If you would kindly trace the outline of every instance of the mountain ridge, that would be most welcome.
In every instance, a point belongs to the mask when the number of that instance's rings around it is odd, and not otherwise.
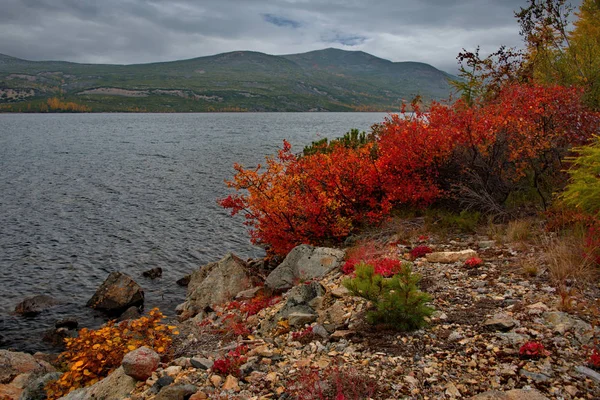
[[[90,107],[94,111],[397,111],[402,103],[418,95],[427,101],[447,98],[451,90],[447,81],[451,75],[428,64],[412,61],[394,62],[363,52],[329,48],[305,53],[274,55],[253,51],[235,51],[181,60],[138,64],[86,64],[62,61],[29,61],[0,53],[0,111],[19,111],[25,103],[34,109],[50,97],[57,97]]]

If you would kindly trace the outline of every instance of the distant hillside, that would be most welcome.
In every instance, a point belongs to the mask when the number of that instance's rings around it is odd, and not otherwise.
[[[0,110],[7,111],[31,110],[44,104],[49,97],[58,97],[65,102],[73,102],[89,107],[94,111],[176,111],[180,112],[201,111],[393,111],[398,109],[402,101],[409,101],[417,95],[426,100],[446,98],[451,91],[447,80],[450,75],[427,64],[412,62],[392,62],[363,52],[326,49],[300,54],[276,56],[256,52],[238,51],[180,61],[130,65],[83,64],[55,61],[28,61],[0,54]]]

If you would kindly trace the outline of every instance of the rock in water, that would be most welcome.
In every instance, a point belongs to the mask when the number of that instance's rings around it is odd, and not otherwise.
[[[301,245],[294,248],[286,257],[283,262],[270,273],[265,282],[266,286],[276,291],[280,291],[289,289],[298,283],[321,277],[340,265],[345,254],[343,250],[305,245]]]
[[[35,316],[43,311],[61,303],[52,297],[47,295],[37,295],[32,297],[31,297],[24,300],[15,307],[15,313],[20,314],[26,316]]]
[[[155,279],[158,278],[162,276],[162,268],[158,267],[151,269],[142,273],[143,276],[151,279]]]
[[[142,305],[144,301],[144,293],[141,287],[129,276],[120,272],[112,272],[98,289],[92,298],[88,301],[87,306],[96,309],[118,314],[130,307]]]
[[[176,310],[179,315],[179,319],[182,321],[199,314],[203,314],[208,307],[217,304],[221,304],[233,300],[238,293],[256,286],[260,283],[260,279],[252,271],[245,262],[233,254],[229,253],[223,258],[217,262],[210,263],[202,267],[198,270],[192,273],[185,302],[179,305]]]
[[[135,379],[140,381],[144,381],[149,378],[156,369],[160,361],[160,356],[153,350],[147,347],[143,346],[126,354],[123,358],[122,365],[124,372]]]

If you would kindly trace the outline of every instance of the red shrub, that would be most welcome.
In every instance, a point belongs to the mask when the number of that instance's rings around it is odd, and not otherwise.
[[[240,372],[239,367],[244,364],[248,360],[245,356],[248,350],[247,346],[241,345],[235,349],[230,351],[222,358],[215,360],[212,369],[216,373],[222,375],[230,375],[239,376]]]
[[[353,369],[341,369],[336,367],[330,368],[324,370],[320,370],[308,368],[304,368],[295,376],[290,379],[286,385],[287,391],[294,399],[301,400],[360,400],[370,398],[376,398],[375,396],[379,391],[379,385],[377,381]]]
[[[597,347],[594,347],[588,359],[588,363],[590,367],[595,369],[600,370],[600,352]]]
[[[423,245],[419,245],[410,250],[410,254],[411,258],[416,259],[425,256],[425,255],[433,252],[433,251],[429,246]]]
[[[547,356],[550,354],[540,342],[529,341],[522,345],[519,350],[519,355],[523,358],[531,359],[535,359]]]
[[[466,268],[474,268],[479,266],[482,265],[483,261],[478,257],[474,256],[466,260],[464,264]]]

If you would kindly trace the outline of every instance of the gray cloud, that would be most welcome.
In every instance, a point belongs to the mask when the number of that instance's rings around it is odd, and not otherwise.
[[[297,53],[333,46],[350,50],[360,50],[394,61],[421,61],[449,71],[456,70],[455,57],[462,48],[473,49],[480,44],[483,53],[493,51],[501,45],[519,46],[521,42],[513,12],[526,4],[524,0],[381,0],[377,1],[351,0],[102,0],[0,0],[0,53],[33,60],[51,59],[80,62],[135,63],[184,59],[236,50],[252,50],[275,54]]]

